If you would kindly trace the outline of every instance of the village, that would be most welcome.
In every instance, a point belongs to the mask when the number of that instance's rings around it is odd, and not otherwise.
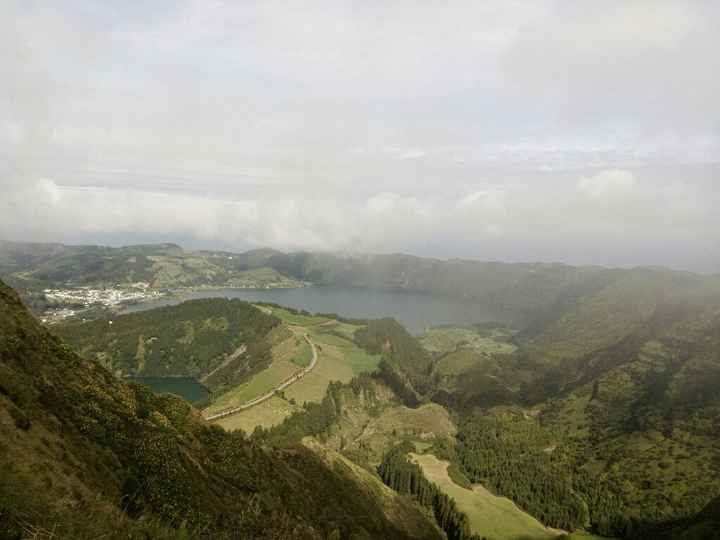
[[[151,290],[147,282],[138,282],[123,286],[102,287],[48,288],[43,291],[49,308],[44,314],[42,322],[53,322],[74,316],[81,312],[90,308],[97,307],[109,309],[124,305],[138,303],[158,298],[164,295],[161,291]]]

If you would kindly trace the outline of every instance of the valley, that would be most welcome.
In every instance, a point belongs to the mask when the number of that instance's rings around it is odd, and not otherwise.
[[[720,404],[715,388],[720,372],[720,280],[657,269],[593,270],[509,265],[500,280],[515,280],[495,314],[509,314],[507,307],[520,298],[555,298],[550,304],[514,311],[511,320],[492,321],[479,299],[462,301],[460,311],[449,313],[442,302],[457,303],[453,296],[419,293],[413,285],[398,291],[317,285],[300,289],[215,289],[210,285],[176,296],[136,304],[121,312],[96,309],[47,326],[83,357],[82,364],[111,372],[119,384],[147,381],[159,394],[158,399],[178,399],[164,392],[180,392],[195,403],[194,421],[269,452],[309,452],[327,466],[344,471],[344,487],[357,486],[384,509],[378,516],[423,532],[417,539],[443,534],[452,539],[636,538],[655,537],[664,540],[663,530],[706,529],[713,500],[720,496]],[[256,255],[255,265],[273,264],[306,283],[307,274],[285,266],[287,255]],[[555,273],[572,273],[571,286],[558,279],[550,293],[547,278]],[[11,406],[6,409],[16,425],[25,425],[22,414]],[[531,285],[539,269],[544,272],[543,285]],[[272,299],[294,299],[295,306],[276,303]],[[478,264],[478,281],[488,268]]]

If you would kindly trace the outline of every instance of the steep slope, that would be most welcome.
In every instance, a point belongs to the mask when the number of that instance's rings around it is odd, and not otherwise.
[[[433,364],[432,359],[416,339],[407,332],[403,326],[393,319],[386,318],[378,320],[369,320],[366,327],[356,330],[354,337],[355,342],[371,354],[382,354],[382,359],[379,366],[381,378],[408,404],[412,406],[419,404],[420,397],[428,393],[435,386],[435,382],[432,371]]]
[[[413,336],[405,336],[390,322],[382,321],[372,330],[359,335],[359,342],[383,351],[385,360],[381,376],[400,388],[400,396],[430,367],[434,376],[426,376],[425,381],[436,385],[427,392],[411,394],[419,400],[428,396],[453,408],[461,416],[455,458],[472,482],[479,482],[508,497],[546,524],[569,530],[590,527],[598,533],[632,538],[661,524],[690,518],[720,493],[720,393],[720,282],[715,278],[699,278],[658,270],[635,271],[580,303],[537,336],[522,343],[518,352],[487,357],[465,348],[430,362],[412,346]],[[449,385],[443,369],[462,366],[462,374]],[[556,343],[567,355],[553,355]],[[615,324],[612,314],[617,311],[621,324]]]
[[[5,537],[95,538],[99,537],[284,538],[378,538],[399,539],[412,537],[388,519],[379,500],[338,467],[331,470],[311,451],[299,445],[269,452],[238,435],[206,425],[191,406],[172,395],[156,396],[142,386],[124,384],[96,362],[85,360],[35,322],[14,292],[0,282],[0,476],[0,530]],[[437,538],[434,526],[417,513],[416,538]]]
[[[720,289],[708,286],[700,290],[674,297],[656,307],[647,321],[637,325],[618,342],[582,356],[559,394],[531,409],[499,408],[476,412],[459,425],[458,457],[471,480],[490,483],[497,492],[511,497],[544,522],[571,529],[588,523],[602,533],[633,537],[660,524],[690,517],[720,493],[720,398],[717,389],[720,379]]]
[[[562,431],[564,440],[575,442],[576,450],[604,469],[604,474],[619,486],[618,492],[626,507],[634,510],[633,519],[655,522],[686,516],[698,511],[714,495],[720,494],[720,397],[717,390],[720,379],[720,295],[708,294],[679,304],[666,305],[659,309],[649,323],[619,344],[586,359],[583,378],[572,385],[568,393],[549,402],[541,419],[545,425]]]
[[[720,540],[720,498],[713,501],[705,508],[695,516],[674,522],[665,524],[654,529],[643,536],[643,540]]]
[[[43,243],[17,243],[0,240],[0,275],[4,275],[38,266],[46,261],[63,253],[67,248],[61,244],[53,243],[41,244]]]
[[[271,359],[272,331],[280,326],[280,321],[245,302],[225,299],[204,299],[187,301],[177,305],[84,322],[75,320],[54,326],[53,331],[63,338],[85,357],[96,360],[119,376],[187,376],[199,378],[212,390],[220,390],[239,384],[267,366]]]

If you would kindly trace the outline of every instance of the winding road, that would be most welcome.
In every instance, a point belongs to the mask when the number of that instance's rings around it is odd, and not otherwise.
[[[316,347],[313,342],[309,339],[308,334],[304,334],[304,338],[310,346],[312,351],[312,358],[310,364],[305,368],[297,372],[276,387],[264,394],[246,402],[241,405],[219,412],[204,418],[208,421],[217,420],[231,415],[236,414],[265,401],[272,397],[276,393],[282,391],[295,382],[301,379],[315,367],[318,357]]]

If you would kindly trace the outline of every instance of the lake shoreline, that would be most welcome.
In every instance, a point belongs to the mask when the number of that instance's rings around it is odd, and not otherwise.
[[[508,322],[507,317],[491,307],[472,299],[460,299],[435,293],[398,290],[311,285],[297,288],[263,288],[259,289],[222,287],[183,289],[161,298],[126,306],[116,311],[118,315],[178,304],[188,300],[207,298],[235,298],[248,302],[267,302],[315,313],[333,313],[349,319],[379,319],[389,317],[396,319],[413,335],[422,335],[428,328],[436,326],[465,326],[493,322]]]

